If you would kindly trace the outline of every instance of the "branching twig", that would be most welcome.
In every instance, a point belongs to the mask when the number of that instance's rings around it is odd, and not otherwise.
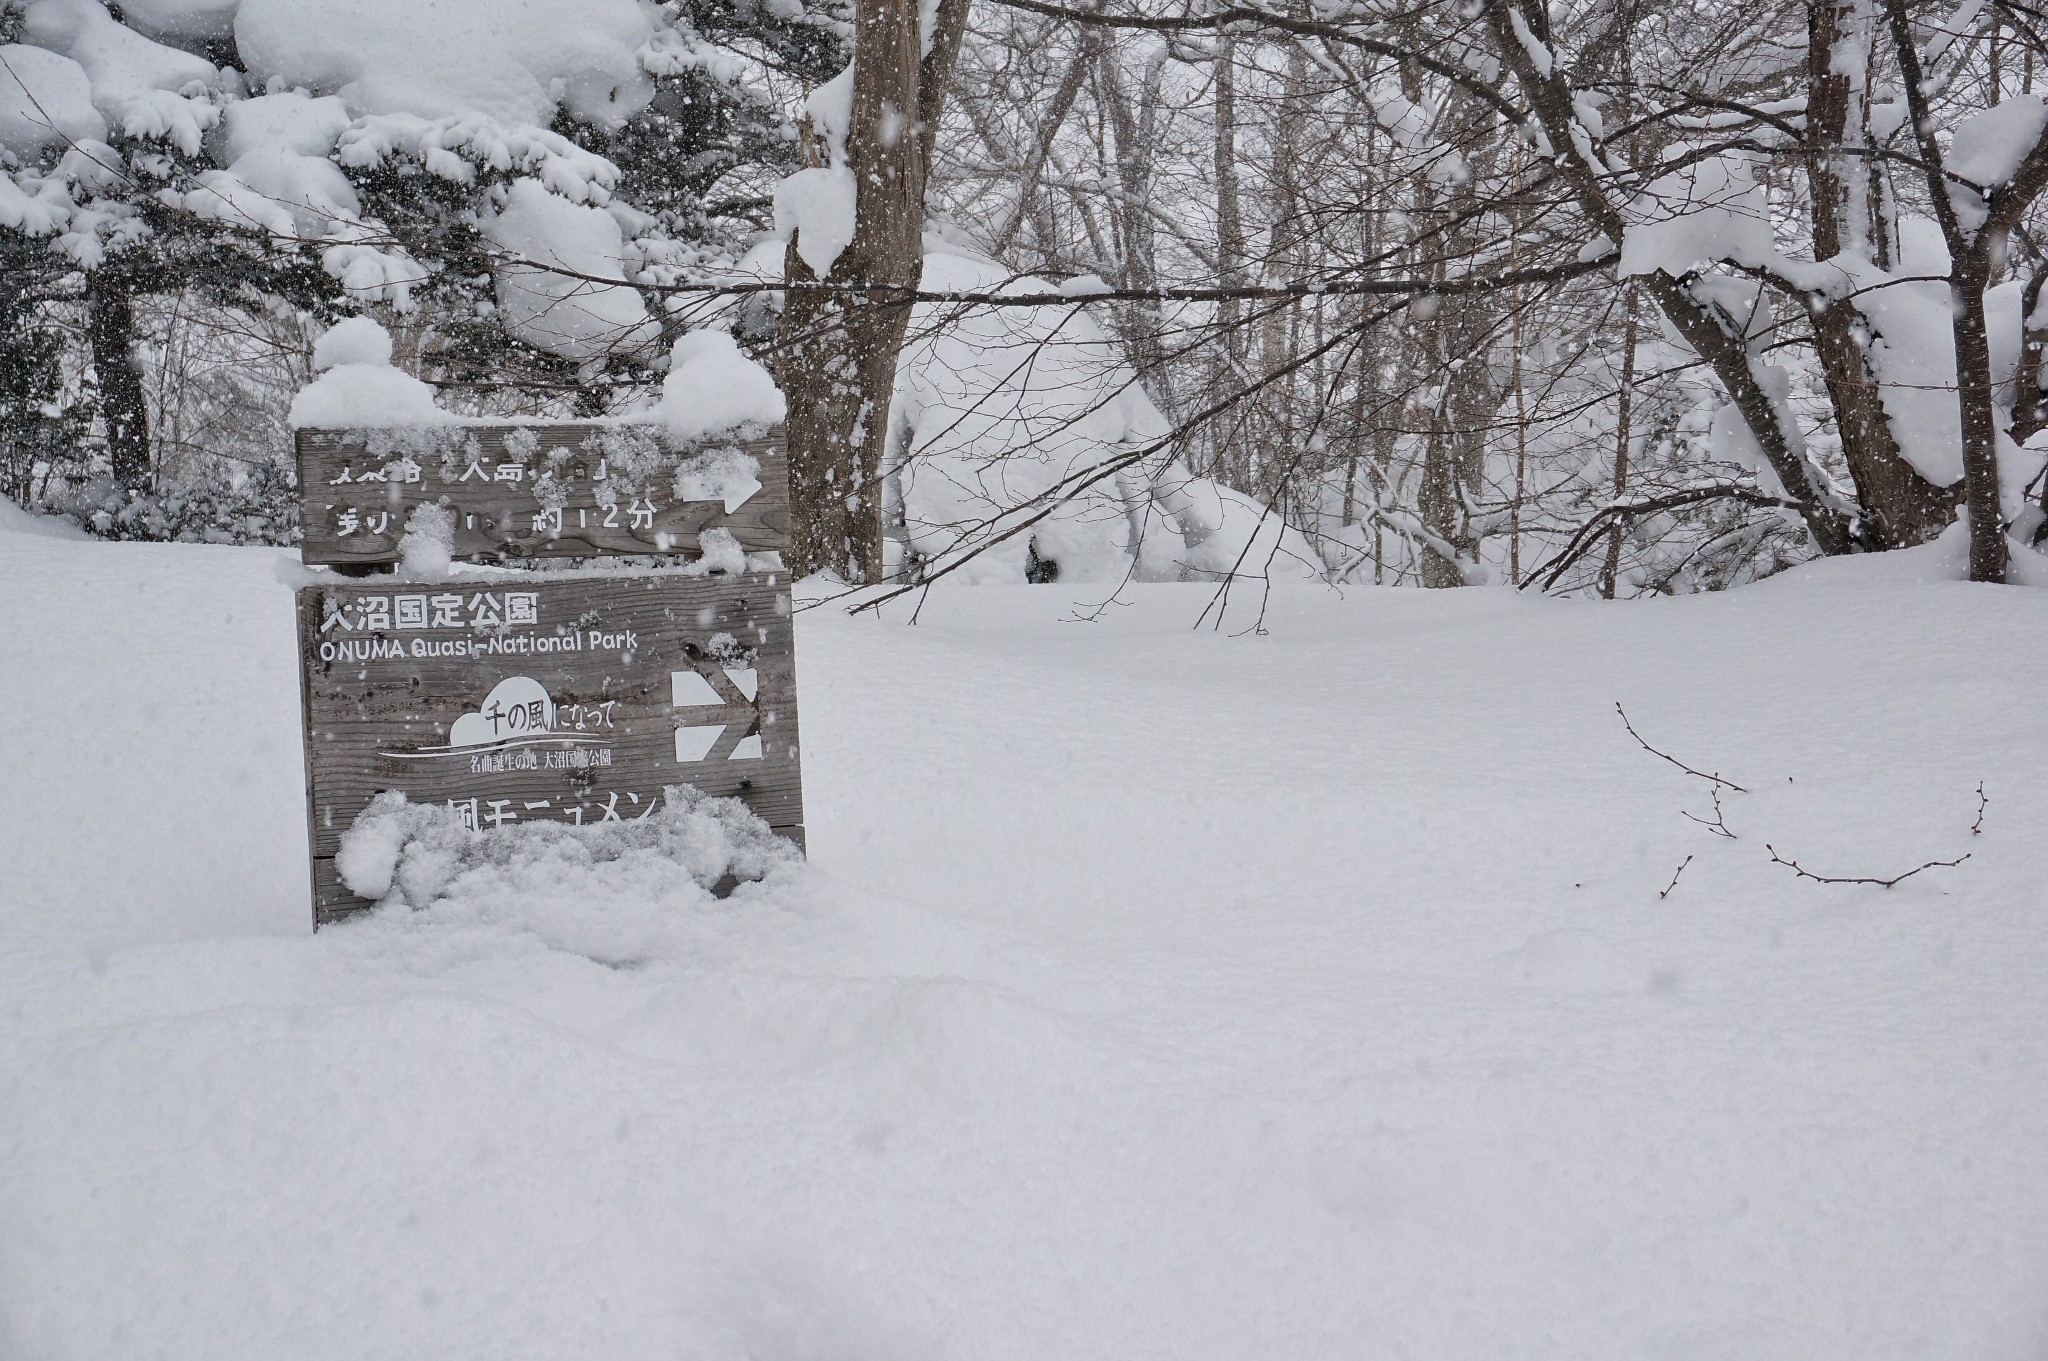
[[[1683,870],[1691,863],[1694,857],[1690,853],[1674,872],[1671,880],[1664,889],[1659,892],[1660,900],[1668,898],[1669,893],[1673,891]]]
[[[1716,773],[1710,774],[1695,769],[1649,744],[1634,728],[1620,703],[1616,702],[1615,707],[1630,735],[1646,750],[1692,776],[1710,781],[1714,785],[1727,788],[1734,792],[1748,792],[1742,787]]]
[[[1714,834],[1730,840],[1739,839],[1725,823],[1725,813],[1720,800],[1718,787],[1712,787],[1710,791],[1716,816],[1713,820],[1705,819],[1681,809],[1682,816],[1701,824]]]
[[[1890,878],[1859,876],[1825,876],[1809,871],[1792,860],[1781,856],[1766,842],[1772,862],[1791,868],[1798,877],[1829,884],[1855,884],[1876,885],[1887,889],[1928,869],[1957,866],[1972,857],[1970,852],[1948,861],[1929,861]]]
[[[1971,834],[1975,836],[1981,834],[1985,813],[1988,807],[1988,796],[1985,791],[1983,782],[1981,780],[1976,792],[1979,798],[1979,807],[1971,828]]]

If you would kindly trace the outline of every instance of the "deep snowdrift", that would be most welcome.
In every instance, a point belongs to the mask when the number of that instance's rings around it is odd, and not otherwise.
[[[1527,600],[1500,591],[1284,593],[1262,636],[1190,630],[1207,588],[1146,587],[1086,625],[1061,587],[936,591],[918,624],[813,611],[800,629],[812,860],[715,904],[675,875],[473,895],[308,936],[287,557],[258,550],[94,544],[26,534],[0,523],[0,679],[15,755],[0,812],[0,1357],[972,1358],[1421,1357],[2034,1358],[2048,1345],[2048,933],[2038,843],[2048,811],[2048,593],[1929,581],[1926,558],[1823,565],[1732,595],[1624,606]],[[1679,816],[1712,813],[1705,787],[1632,744],[1613,702],[1656,744],[1751,791],[1724,799],[1731,842]],[[1873,873],[1973,853],[1889,891],[1799,882],[1764,843],[1822,873]]]

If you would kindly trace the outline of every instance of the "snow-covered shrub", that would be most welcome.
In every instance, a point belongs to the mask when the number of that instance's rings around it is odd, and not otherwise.
[[[966,559],[954,579],[972,582],[1090,582],[1209,580],[1232,574],[1293,579],[1319,578],[1324,568],[1307,542],[1276,510],[1191,472],[1178,458],[1170,426],[1088,304],[1089,289],[1073,290],[1073,305],[1003,306],[935,301],[915,308],[899,363],[892,407],[888,498],[892,568],[912,575]],[[1015,276],[977,251],[937,233],[926,234],[922,289],[955,294],[1057,295],[1058,281]],[[771,240],[756,247],[725,278],[771,282],[781,278],[783,243]],[[721,324],[746,325],[745,308],[733,304]],[[1044,510],[1027,531],[1004,534]]]

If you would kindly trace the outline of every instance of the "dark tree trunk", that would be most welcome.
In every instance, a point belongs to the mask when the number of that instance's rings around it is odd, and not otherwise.
[[[788,399],[787,437],[791,468],[792,526],[788,564],[798,576],[827,570],[856,585],[884,578],[882,488],[895,370],[921,271],[926,169],[947,83],[963,32],[967,0],[942,0],[930,55],[921,57],[920,6],[913,0],[865,0],[857,8],[853,93],[846,156],[858,186],[853,240],[837,257],[825,282],[846,287],[829,293],[791,288],[783,319],[778,377]],[[818,282],[792,243],[786,257],[786,278],[792,286]],[[916,110],[915,135],[903,136],[906,110]]]
[[[1997,426],[1984,297],[1990,276],[1989,252],[1981,242],[1955,259],[1952,274],[1952,310],[1961,421],[1964,499],[1968,511],[1970,580],[1998,583],[2006,581],[2008,553],[2002,518],[1997,451]]]
[[[146,399],[140,366],[133,352],[133,312],[131,298],[124,284],[106,275],[94,275],[89,286],[89,335],[99,403],[114,480],[123,488],[136,493],[147,489],[151,461]]]
[[[1886,0],[1885,9],[1932,204],[1951,255],[1950,290],[1960,423],[1964,502],[1968,512],[1970,580],[2002,584],[2006,579],[2008,559],[2001,508],[1997,448],[1998,431],[1985,310],[1985,293],[1991,282],[1994,255],[2002,255],[2005,236],[2021,211],[2048,183],[2048,136],[2041,139],[1986,206],[1982,221],[1967,226],[1950,195],[1944,156],[1928,106],[1928,88],[1905,0]]]
[[[1625,322],[1623,361],[1618,394],[1615,465],[1612,496],[1617,503],[1625,496],[1628,487],[1630,448],[1632,437],[1633,399],[1638,332],[1633,289],[1624,289]],[[1600,596],[1610,600],[1615,597],[1623,540],[1624,516],[1617,516],[1610,534],[1599,582]]]
[[[1937,536],[1953,517],[1954,497],[1949,490],[1926,480],[1902,455],[1886,415],[1864,347],[1855,338],[1860,315],[1850,300],[1829,301],[1813,318],[1815,345],[1834,412],[1845,461],[1856,486],[1862,516],[1856,532],[1860,546],[1874,550],[1912,546]],[[1851,77],[1836,69],[1835,54],[1856,7],[1841,0],[1809,0],[1808,102],[1806,160],[1815,260],[1824,262],[1841,254],[1853,204],[1850,177],[1857,170],[1844,156],[1852,104]]]

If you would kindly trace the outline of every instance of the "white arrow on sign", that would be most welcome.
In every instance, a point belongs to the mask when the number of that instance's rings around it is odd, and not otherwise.
[[[672,672],[672,705],[677,709],[733,707],[702,672],[690,669]],[[722,723],[679,726],[675,730],[676,760],[681,763],[698,763],[706,759],[728,726]],[[748,702],[754,702],[758,693],[758,671],[750,667],[723,667],[723,675]],[[755,733],[742,738],[726,760],[764,759],[760,734]]]
[[[720,501],[729,516],[762,490],[763,484],[751,474],[727,474],[713,483],[712,478],[687,476],[682,477],[678,490],[685,502]]]
[[[762,483],[751,475],[741,479],[729,480],[723,498],[724,511],[729,515],[733,513],[762,489]]]

